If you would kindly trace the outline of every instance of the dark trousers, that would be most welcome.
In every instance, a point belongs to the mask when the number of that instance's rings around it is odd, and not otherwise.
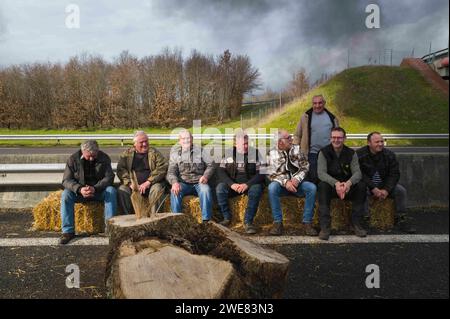
[[[318,154],[319,153],[309,153],[308,155],[309,169],[307,177],[307,180],[317,185],[319,182],[317,170]]]
[[[248,203],[245,211],[244,224],[252,224],[258,208],[259,202],[261,198],[263,192],[263,188],[262,184],[255,184],[250,186],[246,193],[248,196]],[[233,190],[225,183],[219,183],[216,187],[216,193],[218,205],[222,214],[224,218],[231,220],[232,216],[229,208],[228,201],[229,198],[241,195]]]
[[[332,198],[338,198],[335,188],[325,182],[321,181],[318,186],[318,194],[319,206],[320,222],[321,228],[330,228],[331,224],[330,205]],[[350,192],[345,195],[345,200],[351,200],[352,204],[352,222],[359,224],[363,215],[364,209],[364,204],[366,197],[366,186],[364,182],[360,182],[351,186]]]

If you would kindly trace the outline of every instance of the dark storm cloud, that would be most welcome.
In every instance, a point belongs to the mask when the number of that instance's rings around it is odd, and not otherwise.
[[[287,20],[285,24],[289,29],[279,31],[286,34],[286,38],[307,39],[309,45],[322,44],[332,46],[355,34],[366,31],[365,20],[368,14],[364,11],[368,4],[378,4],[381,11],[382,26],[386,28],[405,23],[411,23],[438,10],[448,10],[448,1],[442,0],[328,0],[299,0],[295,1],[281,0],[276,1],[256,0],[249,1],[233,0],[193,0],[189,1],[179,0],[158,2],[155,7],[166,15],[177,15],[212,29],[219,36],[227,36],[246,39],[250,35],[258,32],[249,32],[259,27],[262,22],[272,23],[272,19]]]

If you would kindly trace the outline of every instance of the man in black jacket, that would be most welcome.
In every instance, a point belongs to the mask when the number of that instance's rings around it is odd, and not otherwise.
[[[256,233],[256,229],[253,224],[253,220],[256,213],[263,189],[264,176],[260,174],[260,155],[257,149],[249,148],[248,141],[248,134],[241,132],[234,136],[234,147],[228,150],[226,156],[221,162],[217,172],[217,179],[216,194],[219,207],[224,219],[221,224],[227,227],[231,222],[231,214],[228,203],[228,198],[244,194],[248,194],[248,204],[246,208],[244,222],[246,233],[251,234]]]
[[[395,199],[397,212],[401,214],[405,213],[406,207],[407,193],[405,188],[398,183],[400,177],[399,164],[394,153],[384,147],[384,139],[380,132],[373,132],[367,135],[367,146],[361,148],[357,150],[363,180],[368,188],[369,194],[378,200],[383,200],[389,197]],[[401,229],[408,233],[415,233],[415,229],[404,221],[399,223]]]
[[[66,164],[62,183],[65,189],[62,194],[61,201],[61,218],[62,236],[60,240],[60,244],[67,244],[71,239],[75,237],[74,216],[74,206],[76,202],[97,201],[104,201],[104,216],[106,220],[116,215],[117,205],[116,190],[113,186],[114,174],[112,170],[110,157],[105,153],[99,150],[98,143],[94,140],[87,140],[81,146],[82,149],[71,155]]]

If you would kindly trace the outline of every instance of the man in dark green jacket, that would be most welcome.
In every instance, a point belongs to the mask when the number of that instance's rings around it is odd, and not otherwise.
[[[166,185],[165,178],[168,166],[168,162],[158,150],[149,146],[147,134],[143,131],[137,131],[133,137],[134,146],[123,153],[120,158],[117,167],[117,174],[121,182],[118,192],[119,204],[122,212],[126,214],[132,214],[134,211],[131,201],[131,196],[133,183],[135,183],[138,190],[142,195],[148,197],[152,214],[156,213],[158,208],[161,207]]]
[[[376,200],[383,200],[389,197],[395,199],[397,213],[402,216],[406,210],[407,193],[405,188],[398,183],[400,176],[399,164],[394,153],[384,147],[384,139],[380,132],[373,132],[367,135],[367,146],[361,148],[357,150],[358,157],[363,179],[369,191],[369,195],[373,196]],[[415,229],[404,221],[398,222],[401,229],[408,233],[416,233]]]

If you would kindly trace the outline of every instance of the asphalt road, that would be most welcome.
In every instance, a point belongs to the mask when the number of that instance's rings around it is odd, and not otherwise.
[[[267,245],[288,257],[291,262],[290,270],[284,298],[444,298],[449,299],[449,246],[448,242],[344,244],[305,244]],[[108,246],[54,246],[24,247],[0,247],[0,298],[106,298],[106,291],[103,280]],[[0,217],[0,238],[58,237],[58,233],[31,231],[32,215],[28,212],[1,212]],[[408,216],[417,227],[419,234],[448,234],[449,226],[449,210],[422,211],[418,210],[410,210]],[[77,264],[80,270],[80,288],[67,288],[65,282],[68,275],[65,271],[68,264]],[[365,284],[368,274],[365,267],[370,264],[379,265],[380,275],[380,288],[367,288]],[[396,228],[390,234],[400,232]]]

